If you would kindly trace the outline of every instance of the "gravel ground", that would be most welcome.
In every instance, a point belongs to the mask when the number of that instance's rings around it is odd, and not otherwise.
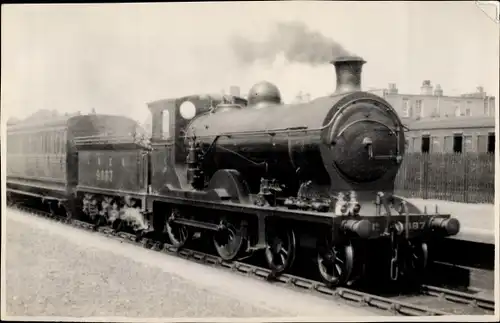
[[[151,318],[156,317],[283,317],[309,316],[330,317],[374,315],[374,310],[350,306],[308,294],[298,292],[195,263],[115,241],[87,232],[8,210],[6,222],[6,298],[5,314],[13,316],[102,317]]]

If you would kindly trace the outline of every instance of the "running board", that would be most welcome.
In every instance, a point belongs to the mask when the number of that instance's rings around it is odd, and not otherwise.
[[[16,194],[29,196],[36,197],[42,199],[42,201],[47,200],[66,201],[66,199],[48,196],[43,195],[35,193],[28,192],[14,189],[8,188],[7,191],[8,192]]]

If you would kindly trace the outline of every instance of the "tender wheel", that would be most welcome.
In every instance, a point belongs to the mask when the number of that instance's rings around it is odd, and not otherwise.
[[[61,207],[62,213],[65,218],[66,221],[71,221],[73,219],[73,215],[69,207],[65,205],[61,205]]]
[[[246,240],[241,229],[242,228],[237,228],[232,224],[222,219],[221,224],[222,229],[214,234],[213,238],[213,242],[217,253],[223,260],[229,261],[233,260],[240,255],[243,246]]]
[[[266,238],[267,248],[266,246],[265,254],[266,260],[270,269],[272,270],[274,274],[280,274],[287,270],[292,266],[295,259],[296,251],[296,239],[295,232],[291,229],[276,229],[267,233]]]
[[[48,209],[51,217],[53,217],[57,215],[57,202],[48,201]]]
[[[354,249],[350,243],[334,245],[329,244],[318,248],[318,252],[317,261],[319,272],[323,281],[329,286],[333,287],[346,284],[351,276],[353,268],[354,258]]]
[[[169,238],[172,244],[175,248],[179,248],[183,247],[190,238],[192,233],[190,231],[186,226],[172,222],[173,218],[178,214],[178,210],[173,210],[170,218],[166,222],[166,231]]]
[[[98,228],[106,224],[106,220],[104,216],[100,215],[98,215],[96,219],[95,223],[93,227],[93,230],[96,231],[98,230]]]

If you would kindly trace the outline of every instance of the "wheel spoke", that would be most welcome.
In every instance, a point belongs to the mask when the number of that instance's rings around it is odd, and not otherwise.
[[[226,229],[216,234],[213,239],[214,245],[219,256],[225,260],[230,261],[237,257],[240,252],[243,245],[244,239],[241,234],[241,231],[236,229],[233,225],[226,223]]]
[[[286,260],[287,260],[285,256],[286,255],[280,254],[280,259],[282,263],[280,263],[284,266],[286,264]]]
[[[285,271],[290,268],[293,263],[294,258],[295,254],[295,234],[292,229],[286,231],[282,231],[275,233],[268,233],[268,236],[266,238],[267,242],[267,246],[265,254],[269,267],[276,273],[281,273]]]
[[[338,278],[340,278],[342,275],[342,271],[343,273],[342,266],[341,268],[340,264],[335,264],[334,267],[334,275]]]
[[[336,264],[340,264],[344,265],[345,264],[343,259],[339,258],[341,257],[336,256],[335,258],[335,262]]]
[[[323,280],[330,285],[340,285],[346,283],[350,277],[352,268],[353,257],[352,256],[352,247],[350,245],[336,245],[329,248],[318,246],[318,262],[319,270]]]

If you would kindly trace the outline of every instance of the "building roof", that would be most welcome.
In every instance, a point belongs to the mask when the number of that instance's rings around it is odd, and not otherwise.
[[[495,117],[486,117],[482,116],[478,117],[463,117],[459,117],[437,118],[416,120],[402,119],[403,123],[411,130],[438,129],[444,129],[467,128],[495,128]]]

